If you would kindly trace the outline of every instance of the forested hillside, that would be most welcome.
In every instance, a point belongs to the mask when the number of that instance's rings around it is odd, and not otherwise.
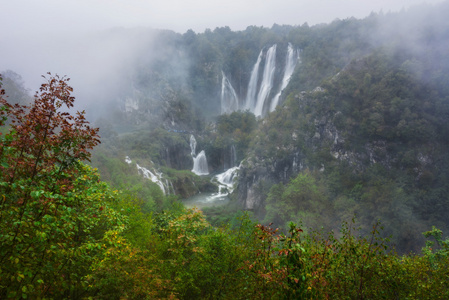
[[[372,14],[364,19],[351,18],[313,26],[274,25],[270,28],[251,26],[240,32],[227,27],[181,34],[166,30],[122,29],[111,30],[101,38],[124,49],[139,46],[136,57],[126,57],[127,64],[116,87],[106,92],[100,85],[93,95],[109,95],[111,99],[93,98],[87,112],[74,113],[74,100],[68,78],[50,75],[32,100],[19,75],[10,70],[1,74],[0,161],[0,298],[205,298],[241,299],[402,298],[447,299],[448,240],[442,236],[449,231],[449,66],[449,2],[433,6],[423,5],[400,13]],[[220,207],[186,208],[184,199],[201,194],[210,196]],[[93,127],[87,122],[85,115],[92,119]]]
[[[112,120],[105,116],[97,121],[105,144],[96,151],[120,160],[127,156],[154,172],[161,172],[173,187],[174,194],[182,198],[214,188],[206,184],[195,187],[195,181],[201,179],[180,170],[192,170],[190,135],[196,136],[197,149],[205,151],[210,174],[220,173],[241,163],[232,198],[232,211],[242,209],[251,210],[260,221],[271,222],[285,230],[289,221],[302,221],[304,226],[333,229],[356,214],[366,231],[378,218],[386,225],[385,236],[393,235],[392,242],[400,252],[418,251],[422,242],[419,233],[434,225],[447,230],[447,157],[448,79],[449,63],[445,53],[449,44],[448,25],[444,14],[449,10],[446,3],[436,7],[422,6],[401,13],[373,14],[362,20],[352,18],[314,26],[285,26],[275,25],[271,28],[249,27],[245,31],[233,32],[228,27],[197,33],[190,30],[182,35],[164,31],[159,34],[158,41],[165,46],[136,68],[133,77],[134,92],[124,99],[124,106],[115,106]],[[319,194],[285,195],[284,189],[301,189],[292,185],[302,177],[310,179],[319,190]],[[229,220],[229,216],[210,213],[214,220]],[[288,67],[294,67],[290,77],[286,77]],[[96,162],[101,170],[104,163]]]

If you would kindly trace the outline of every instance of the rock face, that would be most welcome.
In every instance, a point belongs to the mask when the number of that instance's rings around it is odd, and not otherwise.
[[[338,129],[338,123],[348,118],[342,111],[318,110],[316,105],[327,101],[325,90],[318,88],[308,93],[302,92],[286,103],[282,109],[271,115],[263,122],[268,124],[261,131],[255,147],[263,150],[253,152],[242,162],[238,184],[238,200],[242,208],[252,210],[256,212],[264,207],[264,200],[269,189],[273,184],[282,183],[286,184],[302,170],[307,169],[324,172],[329,165],[344,164],[349,165],[353,173],[361,173],[371,166],[377,164],[388,170],[410,168],[410,165],[405,165],[404,160],[413,161],[415,181],[425,180],[427,175],[426,171],[435,159],[430,152],[426,152],[424,147],[419,145],[407,148],[398,141],[372,137],[361,139],[352,132],[346,132]],[[297,112],[293,119],[300,120],[292,126],[292,130],[281,133],[282,129],[277,130],[277,136],[274,140],[270,136],[269,129],[273,124],[271,119],[289,119],[288,114],[292,111]],[[397,151],[403,146],[407,151]]]
[[[165,161],[167,166],[174,169],[180,170],[192,168],[193,163],[190,155],[190,149],[187,143],[184,144],[167,145],[164,152],[159,154],[163,157]]]

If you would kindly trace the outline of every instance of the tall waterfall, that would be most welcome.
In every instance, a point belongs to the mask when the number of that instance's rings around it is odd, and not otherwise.
[[[284,70],[284,74],[281,87],[280,87],[279,91],[272,100],[270,106],[270,112],[275,110],[275,109],[278,104],[281,93],[285,88],[287,85],[294,70],[296,66],[296,64],[299,58],[298,53],[298,51],[294,49],[291,43],[289,43],[288,46],[285,69]]]
[[[282,79],[277,77],[282,75],[276,72],[276,61],[277,45],[275,44],[266,50],[266,48],[261,50],[258,56],[257,60],[252,69],[247,89],[246,98],[239,98],[231,83],[222,71],[221,98],[221,113],[224,114],[243,109],[249,110],[257,116],[262,116],[268,111],[273,111],[279,103],[279,100],[282,92],[287,86],[299,59],[299,51],[293,47],[292,43],[288,43],[287,54],[285,60],[285,64],[283,71]],[[270,99],[271,92],[277,91],[276,95]]]
[[[193,163],[194,163],[193,167],[192,172],[198,175],[207,175],[209,174],[208,167],[207,159],[205,153],[203,149],[196,157],[193,157]]]
[[[225,75],[223,71],[222,74],[222,79],[221,100],[221,114],[230,113],[239,109],[239,104],[238,97],[232,85],[228,79]]]
[[[249,81],[246,99],[245,108],[246,109],[250,110],[252,113],[255,109],[256,105],[256,95],[258,83],[258,78],[260,62],[261,62],[263,54],[263,50],[261,50],[256,62],[251,73],[250,81]]]
[[[277,45],[276,44],[268,49],[266,56],[263,75],[261,84],[257,98],[256,107],[255,105],[254,113],[257,117],[262,115],[265,102],[270,93],[272,88],[275,70],[276,66],[275,67],[276,57],[276,49]]]

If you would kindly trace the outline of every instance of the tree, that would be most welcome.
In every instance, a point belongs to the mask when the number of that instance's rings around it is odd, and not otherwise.
[[[0,126],[4,127],[0,138],[0,298],[77,298],[81,297],[85,288],[85,278],[93,261],[100,259],[103,253],[102,242],[103,238],[108,231],[114,230],[118,232],[123,230],[125,220],[110,207],[116,195],[105,183],[101,183],[98,174],[80,161],[89,159],[90,155],[89,150],[99,143],[97,128],[91,128],[85,118],[83,112],[78,112],[75,117],[62,110],[63,104],[68,108],[73,107],[74,99],[71,95],[72,89],[68,84],[69,78],[51,76],[35,95],[32,106],[11,105],[3,96],[5,91],[0,91]],[[12,122],[6,127],[6,121]]]

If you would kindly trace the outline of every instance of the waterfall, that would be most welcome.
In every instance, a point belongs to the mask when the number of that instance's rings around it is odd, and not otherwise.
[[[192,172],[198,175],[208,175],[209,173],[208,169],[208,165],[206,157],[204,150],[202,150],[197,156],[196,154],[196,150],[197,142],[194,136],[192,134],[190,137],[190,141],[191,155],[193,159],[193,167]]]
[[[145,178],[150,180],[158,185],[164,194],[164,195],[169,194],[170,194],[170,186],[172,187],[173,193],[174,195],[174,189],[172,183],[168,180],[163,178],[163,173],[159,172],[157,172],[153,167],[153,172],[152,172],[148,169],[142,167],[136,163],[136,166],[139,174],[140,174]],[[125,160],[126,164],[131,164],[132,160],[127,156],[126,155]],[[150,163],[154,164],[153,162]]]
[[[198,175],[208,175],[209,173],[208,169],[208,165],[206,157],[204,150],[203,150],[195,157],[193,157],[193,163],[194,163],[193,167],[192,172]]]
[[[223,169],[226,170],[235,166],[237,161],[237,158],[235,145],[231,145],[228,149],[228,151],[224,151],[223,156]]]
[[[277,45],[276,44],[268,49],[266,56],[263,75],[261,84],[257,98],[256,107],[255,105],[254,113],[256,116],[260,116],[263,114],[263,110],[265,102],[270,93],[272,88],[275,70],[276,53],[276,49]]]
[[[230,158],[230,167],[234,167],[236,163],[237,160],[236,153],[235,145],[232,145],[230,151],[231,149]]]
[[[248,86],[245,108],[246,109],[250,110],[252,113],[255,109],[256,105],[256,95],[258,82],[258,78],[260,62],[261,62],[263,54],[263,50],[261,50],[256,63],[253,68]]]
[[[249,110],[257,116],[263,116],[268,110],[273,112],[279,102],[282,91],[286,88],[293,73],[299,59],[299,51],[295,49],[291,43],[288,43],[287,54],[285,60],[285,65],[283,69],[283,73],[282,82],[280,79],[275,81],[280,83],[274,86],[276,67],[276,58],[277,44],[272,45],[268,50],[262,49],[259,54],[257,60],[253,66],[248,84],[246,96],[242,104],[239,99],[236,92],[222,70],[221,105],[221,114],[228,113],[241,109]],[[273,98],[269,98],[272,91],[277,93]]]
[[[141,167],[137,164],[136,164],[138,171],[144,178],[150,179],[150,180],[158,185],[164,194],[165,196],[166,192],[165,187],[162,181],[162,173],[157,173],[156,171],[154,175],[150,170],[149,170],[143,167]]]
[[[223,173],[216,175],[215,177],[220,184],[220,185],[224,185],[219,187],[220,195],[223,188],[226,188],[230,194],[233,190],[234,186],[234,179],[238,172],[239,168],[240,167],[234,167],[229,169]]]
[[[196,154],[196,150],[197,142],[194,136],[192,134],[190,137],[190,144],[191,154],[193,158]]]
[[[280,87],[279,91],[272,100],[271,103],[270,108],[270,112],[275,110],[275,109],[278,104],[281,93],[285,88],[287,85],[294,70],[296,66],[296,64],[299,58],[298,55],[298,51],[294,49],[290,42],[288,46],[285,69],[281,87]]]
[[[239,107],[238,98],[236,93],[230,82],[225,75],[223,71],[222,72],[222,80],[221,101],[221,113],[223,114],[230,113],[239,109]]]

